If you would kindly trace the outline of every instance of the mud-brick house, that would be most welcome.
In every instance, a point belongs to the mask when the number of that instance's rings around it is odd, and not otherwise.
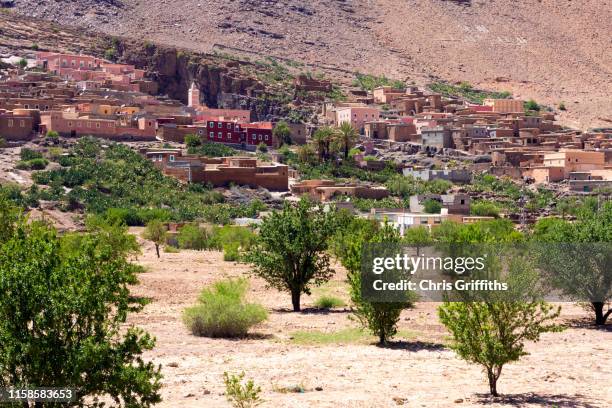
[[[143,116],[135,119],[137,126],[124,125],[121,121],[110,119],[99,119],[88,116],[80,116],[78,113],[57,111],[41,112],[41,122],[40,129],[41,133],[45,133],[49,131],[57,131],[61,136],[72,137],[92,136],[104,138],[112,140],[154,140],[156,135],[157,122],[154,118]]]
[[[313,199],[322,202],[331,201],[334,197],[343,196],[362,198],[381,199],[389,196],[389,191],[383,187],[372,187],[367,185],[347,184],[341,184],[331,180],[307,180],[291,185],[291,193],[298,195],[308,195]]]
[[[209,184],[215,187],[223,187],[233,184],[248,186],[255,188],[262,187],[272,191],[288,191],[288,167],[282,164],[274,163],[259,163],[256,158],[246,157],[233,157],[211,158],[193,155],[182,155],[181,149],[148,150],[145,154],[148,159],[165,174],[186,183],[196,183]]]
[[[460,193],[455,194],[434,194],[414,195],[410,197],[410,211],[414,213],[424,213],[424,203],[429,200],[438,201],[442,206],[442,208],[447,209],[448,214],[463,214],[468,215],[470,213],[471,200],[469,194]]]
[[[34,117],[27,113],[19,114],[19,112],[0,110],[0,138],[2,138],[6,141],[26,141],[32,138],[35,120]]]

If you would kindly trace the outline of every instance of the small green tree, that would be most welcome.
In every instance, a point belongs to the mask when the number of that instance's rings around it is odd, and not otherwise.
[[[160,257],[160,253],[159,249],[160,245],[165,244],[167,237],[167,226],[162,222],[155,219],[148,222],[143,233],[143,238],[144,238],[153,242],[155,246],[156,253],[158,258]]]
[[[265,153],[268,152],[268,147],[264,142],[260,142],[257,146],[257,151],[261,153]]]
[[[428,199],[424,201],[423,206],[425,213],[434,214],[438,214],[440,213],[442,208],[442,204],[438,201],[433,199]]]
[[[402,241],[397,230],[391,224],[386,224],[378,230],[372,228],[371,224],[357,220],[348,225],[346,231],[350,233],[350,238],[343,240],[342,245],[334,244],[334,251],[340,258],[342,264],[348,271],[347,279],[350,287],[350,294],[353,305],[352,313],[356,320],[365,328],[378,337],[380,345],[386,345],[389,339],[397,333],[397,324],[402,310],[410,306],[411,302],[370,302],[362,296],[361,266],[363,246],[367,243],[379,243],[398,244]]]
[[[432,237],[428,228],[424,226],[415,226],[417,227],[408,228],[404,233],[403,242],[412,246],[416,248],[416,255],[419,256],[420,254],[420,249],[426,246],[433,244],[434,241]]]
[[[564,102],[560,102],[558,106],[559,110],[564,111],[568,110],[567,109],[566,106]]]
[[[279,145],[287,144],[288,145],[292,144],[291,131],[286,121],[279,121],[275,126],[273,130],[273,136],[279,143]]]
[[[439,316],[441,321],[451,333],[453,337],[452,347],[464,360],[483,366],[487,376],[491,395],[498,396],[497,383],[504,365],[517,360],[527,354],[524,350],[524,341],[538,341],[541,333],[552,331],[559,331],[560,327],[551,322],[560,314],[560,308],[555,309],[544,302],[501,301],[503,302],[448,302],[439,308]]]
[[[195,134],[187,134],[184,139],[185,144],[189,149],[189,147],[194,148],[200,146],[202,143],[200,136],[199,136]]]
[[[524,103],[524,107],[526,111],[532,111],[539,112],[541,109],[541,107],[535,100],[531,99]]]
[[[208,248],[209,244],[209,234],[207,230],[198,226],[194,224],[188,224],[180,228],[177,238],[180,249],[187,249],[202,250]]]
[[[477,201],[471,205],[470,211],[472,215],[479,216],[492,216],[497,218],[499,216],[500,208],[492,202],[486,201]]]
[[[326,252],[328,248],[328,240],[335,231],[335,211],[325,212],[321,206],[317,206],[303,198],[296,206],[286,202],[282,211],[275,211],[263,220],[256,243],[250,250],[245,259],[254,266],[253,273],[262,278],[271,286],[281,291],[290,291],[293,309],[296,312],[301,310],[300,299],[302,293],[310,294],[311,286],[326,282],[333,274],[330,264],[329,256]]]
[[[90,232],[83,234],[66,234],[60,237],[53,228],[38,222],[30,222],[0,200],[0,293],[6,294],[0,297],[0,387],[68,387],[76,389],[76,400],[62,406],[81,407],[90,405],[93,399],[109,397],[117,406],[150,407],[160,401],[160,369],[142,358],[142,353],[153,348],[155,341],[150,335],[137,328],[125,326],[129,313],[142,310],[145,302],[131,296],[129,287],[138,283],[137,274],[142,269],[127,260],[138,248],[134,237],[128,235],[125,228],[117,226],[90,225]],[[23,405],[41,407],[57,404],[37,403],[33,405]]]
[[[0,137],[0,149],[5,147],[6,146],[6,142],[4,138]]]
[[[18,62],[18,66],[23,69],[25,69],[28,65],[28,63],[26,59],[25,58],[21,58]]]
[[[261,387],[255,385],[254,381],[250,379],[243,384],[243,380],[245,376],[244,372],[238,375],[230,374],[224,372],[223,376],[226,389],[225,395],[228,401],[235,408],[253,408],[264,402],[259,395],[261,392]]]

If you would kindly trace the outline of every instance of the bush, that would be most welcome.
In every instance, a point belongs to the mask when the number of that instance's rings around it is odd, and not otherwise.
[[[423,205],[425,213],[434,214],[438,214],[441,212],[442,206],[440,202],[436,200],[432,199],[428,199],[424,201]]]
[[[238,226],[227,225],[222,227],[214,227],[209,243],[210,247],[219,250],[223,249],[228,244],[235,244],[243,250],[248,250],[254,242],[257,236],[249,229],[250,228]]]
[[[170,245],[166,245],[165,247],[164,245],[164,252],[167,253],[179,253],[180,251],[179,249],[174,246]]]
[[[4,148],[6,146],[6,142],[5,139],[0,137],[0,148]]]
[[[166,222],[171,219],[171,214],[169,210],[157,208],[149,209],[127,208],[110,208],[105,211],[104,216],[110,223],[117,222],[130,226],[143,226],[153,220],[157,220]]]
[[[208,142],[196,147],[191,147],[187,150],[189,154],[195,154],[210,157],[215,157],[234,156],[238,152],[234,149],[221,143],[212,142]]]
[[[497,218],[499,216],[500,208],[492,202],[484,201],[479,201],[472,204],[470,210],[471,214],[477,216],[492,216]]]
[[[527,111],[534,111],[539,112],[541,109],[541,107],[535,100],[531,99],[524,103],[524,109]]]
[[[50,162],[49,161],[43,158],[37,158],[32,160],[24,161],[19,161],[15,166],[16,169],[25,170],[44,170],[48,164]]]
[[[564,111],[568,110],[567,109],[566,106],[564,102],[561,102],[558,106],[559,110]]]
[[[239,261],[240,257],[239,244],[234,242],[235,243],[228,243],[223,245],[223,260],[228,262],[233,261],[231,262]]]
[[[22,161],[29,161],[35,159],[43,158],[43,157],[42,153],[28,148],[22,148],[20,152],[20,157]]]
[[[180,249],[186,249],[203,250],[209,248],[209,235],[207,230],[191,223],[182,227],[179,231],[177,237],[178,244]]]
[[[261,153],[266,153],[268,150],[268,146],[263,142],[262,142],[257,145],[257,151]]]
[[[226,394],[226,398],[234,408],[253,408],[259,405],[263,402],[259,396],[261,389],[259,386],[255,386],[253,380],[248,380],[245,384],[241,384],[245,376],[244,372],[238,375],[230,375],[226,372],[224,372],[224,381],[226,389],[225,394]]]
[[[328,309],[341,307],[345,306],[345,302],[341,299],[336,297],[324,295],[320,297],[315,301],[314,306],[321,309]]]
[[[201,138],[197,135],[193,134],[189,134],[185,136],[184,140],[187,147],[196,147],[201,145],[202,143]]]
[[[58,140],[59,138],[59,133],[55,131],[48,131],[46,134],[46,138],[49,139],[54,140]]]
[[[244,297],[249,283],[244,279],[230,279],[214,283],[212,287],[204,289],[199,297],[199,304],[184,310],[183,321],[194,335],[217,338],[217,337],[230,338],[246,336],[251,327],[267,319],[267,311],[259,304],[244,303]]]

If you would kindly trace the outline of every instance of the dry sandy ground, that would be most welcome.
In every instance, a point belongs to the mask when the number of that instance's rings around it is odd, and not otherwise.
[[[493,401],[485,395],[488,389],[484,376],[478,367],[467,364],[441,345],[449,338],[436,317],[435,304],[421,303],[403,314],[400,324],[403,336],[389,349],[361,342],[341,345],[298,345],[292,342],[291,335],[298,330],[331,332],[354,326],[346,309],[325,314],[313,312],[291,313],[287,309],[290,303],[288,296],[266,288],[260,279],[252,279],[250,297],[266,306],[270,312],[269,320],[254,330],[258,335],[241,341],[194,337],[181,323],[181,310],[194,303],[202,287],[226,276],[240,276],[249,271],[248,266],[223,261],[220,252],[183,251],[177,254],[163,253],[159,260],[155,257],[152,245],[146,241],[138,261],[147,268],[135,293],[153,298],[142,314],[131,317],[131,322],[144,328],[157,337],[157,347],[146,356],[163,366],[163,402],[159,407],[229,407],[224,397],[223,372],[244,372],[263,388],[264,408],[331,407],[474,407],[484,406],[549,407],[612,407],[612,332],[576,325],[561,333],[545,334],[540,342],[527,345],[529,354],[517,363],[506,366],[498,386],[505,397]],[[585,311],[574,305],[564,305],[563,317],[567,322],[585,317]],[[342,294],[343,271],[339,267],[339,274],[328,286],[328,292]],[[280,388],[301,385],[307,390],[302,393],[281,393]],[[319,291],[312,297],[304,297],[303,304],[308,308]]]

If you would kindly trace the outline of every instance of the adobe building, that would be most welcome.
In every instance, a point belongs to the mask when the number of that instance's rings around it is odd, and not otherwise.
[[[111,119],[98,119],[87,116],[81,116],[76,113],[53,111],[41,112],[41,119],[40,132],[44,134],[49,131],[54,131],[65,137],[74,137],[91,136],[105,138],[112,140],[155,140],[157,123],[156,119],[144,116],[136,119],[137,126],[135,127],[126,125],[120,121]]]
[[[291,193],[298,195],[308,195],[313,199],[322,202],[331,201],[334,197],[341,196],[345,196],[361,198],[380,199],[387,197],[390,192],[384,187],[372,187],[365,185],[347,184],[349,183],[341,184],[331,180],[305,180],[291,185]]]
[[[273,191],[288,191],[288,166],[279,163],[264,164],[258,163],[257,158],[245,157],[233,157],[211,158],[192,155],[182,155],[181,149],[162,149],[145,152],[147,158],[166,175],[176,178],[185,183],[197,183],[210,184],[216,187],[224,187],[235,184],[256,188],[261,187]]]
[[[493,108],[493,112],[506,113],[524,113],[524,103],[522,100],[510,99],[492,99],[484,99],[483,104],[485,106],[490,106]]]
[[[406,95],[405,89],[397,89],[390,86],[382,86],[380,87],[374,88],[372,93],[375,103],[384,104],[390,104],[393,100],[405,95]]]
[[[335,113],[336,117],[334,122],[338,127],[343,123],[350,123],[360,134],[364,134],[364,123],[371,121],[377,121],[380,117],[380,112],[377,108],[366,106],[349,106],[345,107],[339,107],[335,109]]]
[[[35,120],[29,113],[21,114],[18,112],[0,110],[0,137],[6,141],[26,141],[32,139]]]

